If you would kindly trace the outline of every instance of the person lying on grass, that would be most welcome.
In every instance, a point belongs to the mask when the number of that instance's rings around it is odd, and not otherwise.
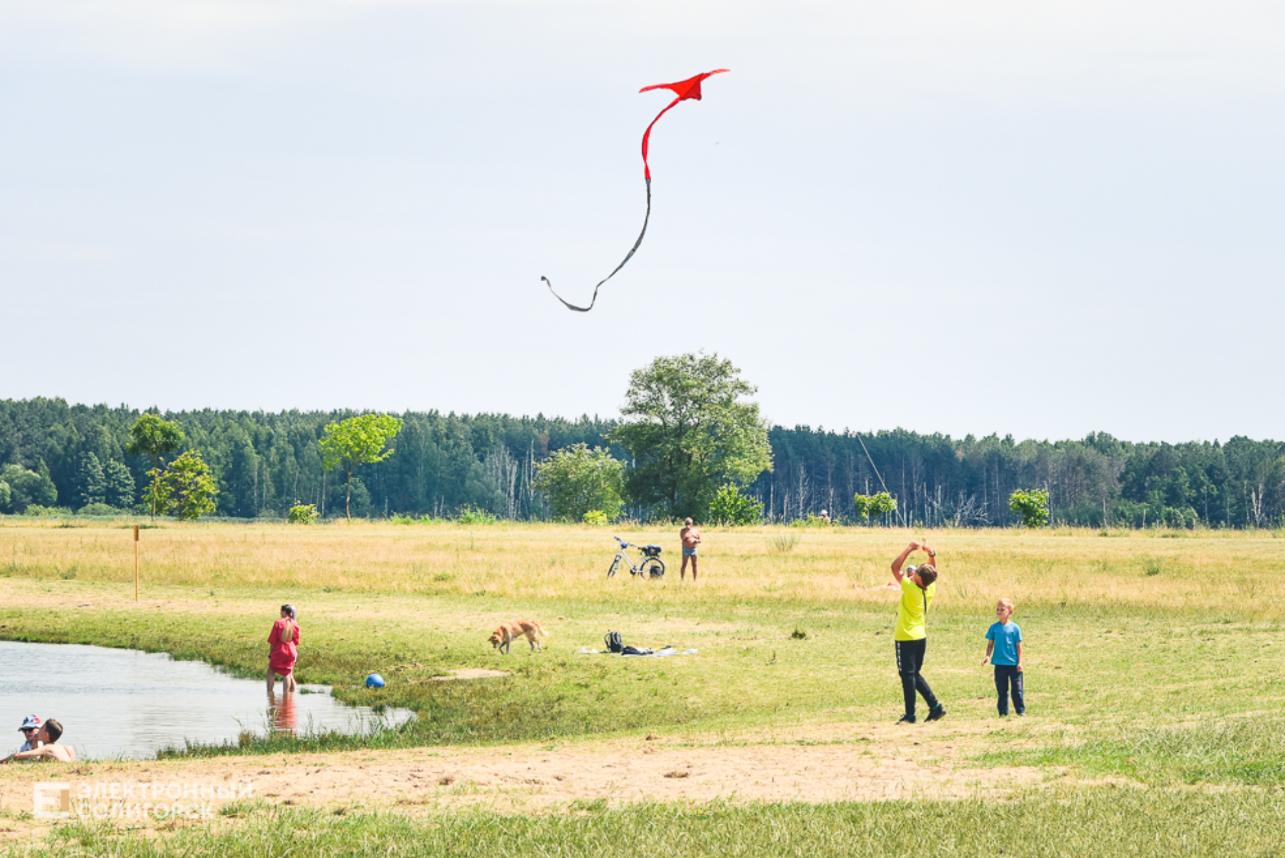
[[[946,711],[931,689],[921,673],[926,651],[926,616],[928,607],[935,595],[935,581],[938,575],[936,564],[936,552],[926,544],[911,542],[892,563],[891,570],[900,592],[894,642],[898,670],[903,690],[904,712],[898,724],[914,724],[916,720],[916,692],[923,696],[930,709],[926,721],[935,721],[944,716]],[[903,567],[908,557],[914,552],[921,549],[928,555],[929,563],[909,567],[903,573]]]
[[[73,747],[55,744],[63,733],[63,727],[57,720],[50,718],[45,721],[32,742],[34,746],[31,750],[19,751],[0,761],[1,765],[14,760],[25,761],[45,761],[74,762],[77,756]]]

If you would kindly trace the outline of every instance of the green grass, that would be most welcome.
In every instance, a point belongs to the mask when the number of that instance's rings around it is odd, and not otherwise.
[[[1070,739],[1037,748],[994,752],[980,756],[982,762],[1001,765],[1073,766],[1088,775],[1117,775],[1150,784],[1232,784],[1282,787],[1285,783],[1285,715],[1268,715],[1193,726],[1153,728],[1143,722],[1125,728],[1121,735],[1084,741]]]
[[[566,813],[529,816],[468,812],[414,819],[392,814],[350,815],[249,805],[205,827],[180,828],[159,842],[106,826],[65,825],[28,853],[53,856],[111,855],[123,858],[177,854],[188,856],[235,856],[336,855],[363,856],[455,855],[586,856],[596,855],[716,856],[958,856],[1279,855],[1285,816],[1280,793],[1247,792],[1228,797],[1187,791],[1096,788],[1034,795],[1011,801],[921,801],[894,803],[707,805],[640,804],[609,810],[597,802],[573,806]]]

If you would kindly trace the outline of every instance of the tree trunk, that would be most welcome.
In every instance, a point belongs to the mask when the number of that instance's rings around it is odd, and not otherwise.
[[[350,469],[347,473],[346,489],[345,510],[346,519],[350,524],[351,518],[350,508],[352,472]]]

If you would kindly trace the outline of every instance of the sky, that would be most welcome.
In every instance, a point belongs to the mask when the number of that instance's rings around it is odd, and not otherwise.
[[[632,373],[657,356],[700,350],[729,358],[755,386],[763,414],[775,424],[1058,439],[1104,430],[1129,441],[1285,437],[1285,353],[1279,331],[1285,313],[1285,7],[1276,2],[794,2],[397,2],[141,0],[0,3],[0,398],[50,397],[167,409],[368,409],[616,416]],[[670,96],[638,88],[730,67],[665,116],[652,135],[653,211],[645,243],[586,315],[567,312],[539,283],[544,274],[571,300],[583,302],[635,241],[644,211],[640,134]]]

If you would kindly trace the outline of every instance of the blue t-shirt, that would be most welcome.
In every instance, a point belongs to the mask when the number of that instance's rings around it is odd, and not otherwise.
[[[991,625],[985,635],[986,639],[994,641],[994,646],[991,659],[992,665],[1003,665],[1014,666],[1018,664],[1018,649],[1017,645],[1022,639],[1020,627],[1016,623],[1010,622],[1002,624],[998,622]]]

